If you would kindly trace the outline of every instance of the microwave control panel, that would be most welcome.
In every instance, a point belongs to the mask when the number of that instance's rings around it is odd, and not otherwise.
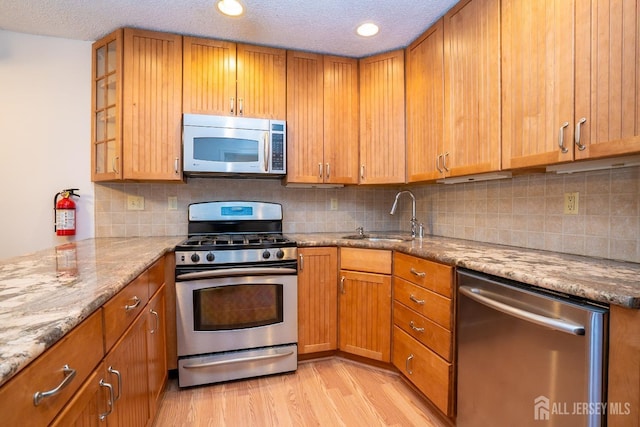
[[[271,172],[279,172],[286,173],[286,148],[285,139],[286,129],[284,121],[275,121],[271,120]]]

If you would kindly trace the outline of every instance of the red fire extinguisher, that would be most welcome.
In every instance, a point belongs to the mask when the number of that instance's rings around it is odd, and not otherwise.
[[[77,189],[66,189],[57,193],[54,197],[54,230],[58,236],[64,236],[75,235],[76,231],[76,205],[70,196],[81,197],[74,192],[79,190]],[[61,196],[60,200],[57,199]]]

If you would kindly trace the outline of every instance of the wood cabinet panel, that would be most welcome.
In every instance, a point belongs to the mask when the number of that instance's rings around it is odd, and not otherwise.
[[[457,4],[444,16],[444,68],[445,82],[444,157],[442,166],[446,175],[457,176],[495,171],[500,169],[500,32],[500,0],[465,0]]]
[[[134,29],[124,29],[123,123],[123,178],[138,180],[182,180],[181,168],[182,68],[182,36]]]
[[[423,392],[445,415],[451,416],[453,412],[452,365],[444,360],[398,327],[394,325],[393,338],[394,351],[393,356],[393,364]]]
[[[103,306],[103,310],[105,330],[105,350],[109,351],[116,341],[121,337],[123,333],[142,311],[149,299],[148,290],[149,273],[146,271],[124,288]]]
[[[421,316],[395,300],[393,308],[394,325],[400,328],[424,345],[428,347],[444,359],[450,362],[452,359],[452,333],[448,330],[423,316]]]
[[[442,175],[439,156],[444,153],[443,143],[444,138],[444,28],[442,18],[406,49],[406,76],[407,152],[407,178],[409,182],[435,180]]]
[[[162,286],[149,302],[146,312],[147,320],[147,329],[146,333],[147,343],[147,357],[146,362],[148,370],[149,418],[154,418],[161,400],[168,375],[166,348],[166,310],[165,285]]]
[[[354,248],[340,248],[340,269],[386,274],[391,274],[392,252],[387,250]]]
[[[165,281],[165,259],[166,258],[162,257],[154,263],[148,270],[148,287],[149,285],[148,295],[152,296],[164,285]]]
[[[418,258],[402,253],[394,252],[394,275],[424,287],[448,298],[452,298],[453,292],[453,267]]]
[[[111,407],[110,403],[110,394],[108,386],[104,382],[105,374],[104,367],[101,363],[74,396],[70,402],[52,423],[52,427],[97,427],[105,424],[100,416],[106,416]]]
[[[299,248],[298,295],[298,354],[304,354],[337,349],[338,326],[338,309],[337,284],[338,276],[337,263],[338,253],[336,247],[327,247],[325,248]]]
[[[341,278],[339,300],[339,346],[340,350],[375,360],[390,362],[391,342],[391,278],[385,275],[355,272],[341,270]]]
[[[405,137],[404,50],[400,50],[361,59],[359,63],[360,72],[360,184],[378,184],[401,183],[405,182]]]
[[[448,330],[452,330],[452,307],[451,300],[439,294],[422,287],[409,282],[396,276],[394,279],[394,299],[418,313],[430,319]]]
[[[183,88],[183,113],[221,115],[232,115],[236,100],[236,44],[231,42],[184,36],[183,41],[183,65],[184,69]]]
[[[103,357],[104,353],[102,342],[102,315],[99,309],[80,324],[8,382],[0,388],[0,417],[6,426],[15,426],[28,424],[33,425],[47,425],[81,386],[83,382],[91,373]],[[38,405],[34,405],[34,393],[52,390],[59,386],[66,378],[70,378],[57,394],[40,399]],[[75,371],[75,376],[62,370],[66,365]]]

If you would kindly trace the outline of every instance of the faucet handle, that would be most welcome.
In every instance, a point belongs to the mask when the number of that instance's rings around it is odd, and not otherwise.
[[[356,230],[360,236],[364,235],[364,228],[361,226],[360,226],[356,228]]]
[[[424,236],[424,225],[423,223],[419,223],[418,228],[418,237],[423,238]]]

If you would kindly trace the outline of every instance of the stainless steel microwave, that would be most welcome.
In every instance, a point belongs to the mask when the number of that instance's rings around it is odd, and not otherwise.
[[[286,174],[286,122],[282,120],[259,119],[242,117],[183,114],[183,170],[186,175],[207,175],[211,174],[224,175],[264,175],[281,176]]]

